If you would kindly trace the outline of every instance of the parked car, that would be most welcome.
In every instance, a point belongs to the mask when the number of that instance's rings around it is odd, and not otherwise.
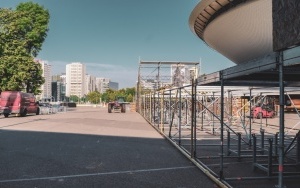
[[[18,91],[2,91],[0,97],[0,114],[2,114],[6,117],[7,117],[11,114],[16,114],[21,116],[24,117],[28,114],[34,114],[39,115],[40,111],[39,107],[38,102],[36,102],[35,96],[31,93],[26,93]]]
[[[49,103],[39,103],[39,106],[44,107],[52,108],[51,107],[53,106]]]
[[[52,104],[45,102],[40,102],[39,105],[41,110],[41,114],[50,114],[54,113],[53,107]]]

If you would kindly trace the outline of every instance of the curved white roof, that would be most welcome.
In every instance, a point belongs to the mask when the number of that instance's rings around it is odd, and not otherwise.
[[[190,15],[189,24],[192,31],[194,33],[211,47],[225,56],[237,64],[245,62],[262,56],[268,54],[273,51],[272,44],[273,46],[272,27],[272,0],[249,0],[227,10],[223,12],[224,6],[229,4],[229,0],[202,0],[194,9]]]

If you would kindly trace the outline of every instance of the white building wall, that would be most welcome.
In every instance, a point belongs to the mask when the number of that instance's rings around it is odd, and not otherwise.
[[[101,78],[97,77],[96,78],[96,85],[95,83],[96,87],[95,85],[96,89],[95,87],[96,91],[100,92],[101,88],[100,90],[101,84]]]
[[[86,68],[84,64],[77,62],[73,62],[75,63],[67,64],[66,67],[66,96],[69,97],[72,95],[75,95],[81,98],[82,97],[86,94],[86,86],[85,88],[86,81],[85,77],[86,73]]]
[[[96,78],[96,87],[97,91],[101,93],[105,93],[108,88],[109,90],[109,85],[110,79],[108,78]]]
[[[85,83],[86,87],[86,90],[85,94],[87,94],[91,92],[96,91],[96,77],[91,75],[88,75],[87,73],[86,78],[86,85]]]
[[[52,88],[52,81],[51,66],[47,61],[41,60],[34,60],[37,62],[41,64],[42,69],[43,73],[42,76],[44,77],[45,81],[45,82],[41,87],[41,94],[37,96],[37,99],[40,100],[44,98],[51,98]]]
[[[95,76],[91,76],[91,82],[92,84],[91,85],[92,91],[96,91],[96,77]]]
[[[62,84],[66,84],[66,74],[62,74],[60,77],[60,82],[61,80]]]

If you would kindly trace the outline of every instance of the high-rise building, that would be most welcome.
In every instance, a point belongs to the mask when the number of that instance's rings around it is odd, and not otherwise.
[[[61,75],[52,75],[52,82],[60,82],[61,80]]]
[[[56,101],[54,102],[58,101],[62,101],[62,96],[61,98],[62,94],[61,95],[62,87],[62,83],[59,81],[54,81],[56,82],[52,82],[52,95],[53,99],[52,100]]]
[[[61,93],[60,100],[62,101],[66,101],[66,74],[62,74],[60,77],[61,85],[61,90],[60,95]]]
[[[52,78],[52,96],[54,99],[54,101],[65,101],[65,75],[53,75]]]
[[[96,91],[96,77],[91,75],[88,75],[87,73],[86,78],[86,82],[85,86],[86,84],[86,89],[85,94],[87,94],[91,92]]]
[[[96,87],[97,91],[101,93],[105,93],[108,88],[109,90],[109,85],[110,79],[108,78],[101,78],[97,77],[96,80]]]
[[[118,90],[119,88],[119,83],[118,82],[114,82],[110,81],[109,84],[109,88],[114,90]]]
[[[84,96],[86,93],[85,85],[86,81],[85,79],[86,71],[86,66],[83,64],[78,62],[74,62],[70,64],[67,64],[66,67],[66,96],[69,97],[72,95],[74,95],[80,98]]]
[[[60,74],[60,80],[65,86],[66,84],[66,74],[62,74],[61,76]]]
[[[41,94],[37,96],[37,99],[41,100],[46,99],[51,100],[52,96],[52,88],[51,84],[52,80],[51,70],[51,66],[47,61],[41,60],[36,59],[35,61],[41,64],[41,65],[43,72],[42,76],[44,77],[45,81],[45,82],[41,87]]]

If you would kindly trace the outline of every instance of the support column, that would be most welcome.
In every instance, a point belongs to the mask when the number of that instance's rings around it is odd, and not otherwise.
[[[252,114],[252,89],[250,89],[250,102],[249,106],[250,110],[249,119],[250,117],[249,122],[249,147],[251,147],[252,143],[252,135],[251,137],[252,133],[252,118],[254,118]]]
[[[215,108],[215,103],[216,105],[215,100],[215,94],[213,91],[213,113],[216,114],[218,114],[214,111],[216,111]],[[212,133],[214,136],[215,132],[214,124],[215,118],[214,120],[215,116],[213,114],[212,119],[212,125],[213,129]]]
[[[161,112],[160,117],[160,128],[161,132],[164,132],[164,128],[165,116],[165,112],[164,108],[165,110],[164,103],[165,102],[164,99],[165,101],[164,96],[164,90],[161,90],[162,92],[161,100],[159,101],[161,101],[160,106],[160,114]]]
[[[160,129],[161,117],[161,100],[160,91],[157,91],[157,96],[158,94],[157,101],[157,119],[158,117],[157,121],[157,125],[158,127],[156,128]]]
[[[256,168],[256,160],[257,162],[256,157],[257,152],[256,141],[256,135],[254,134],[252,134],[253,140],[253,163],[252,166],[254,171]]]
[[[241,159],[241,133],[237,133],[238,139],[238,149],[237,147],[238,160],[240,163]]]
[[[155,105],[156,102],[155,97],[156,93],[154,91],[153,96],[153,113],[152,114],[153,124],[155,127],[155,123],[156,109],[156,103]]]
[[[150,108],[149,109],[149,113],[150,111],[148,118],[149,116],[149,121],[152,125],[153,124],[152,121],[153,117],[152,119],[153,115],[153,110],[152,112],[153,108],[152,110],[153,106],[153,103],[152,92],[150,92],[149,97],[150,98],[149,101],[150,102],[149,106]]]
[[[171,101],[172,94],[172,90],[170,90],[169,93],[169,126],[170,124],[169,128],[171,125],[171,117],[172,111],[171,110],[172,104],[171,106],[172,99]]]
[[[197,118],[196,120],[197,114],[197,80],[198,79],[194,78],[194,112],[193,116],[194,122],[194,157],[196,157],[197,145]]]
[[[297,144],[296,153],[296,163],[299,167],[300,163],[300,132],[298,132],[296,136],[297,136],[297,141],[296,139],[297,143],[296,141]]]
[[[280,108],[279,125],[279,143],[278,147],[279,151],[279,156],[278,177],[278,188],[284,188],[283,181],[284,161],[284,126],[285,128],[284,121],[284,98],[285,100],[284,91],[284,80],[283,61],[283,52],[279,52],[278,55],[279,74],[279,78],[280,96],[279,100],[280,104]]]
[[[277,158],[278,155],[278,133],[279,135],[278,131],[274,136],[274,153]]]
[[[231,153],[230,148],[231,137],[230,139],[230,131],[228,128],[227,133],[227,155],[228,157]]]
[[[221,143],[220,148],[220,168],[219,177],[220,179],[224,179],[223,168],[224,152],[224,142],[223,144],[224,138],[223,132],[224,126],[224,84],[223,75],[223,71],[220,71],[221,90],[221,115],[220,119],[221,123],[220,134],[220,139]]]
[[[265,131],[264,129],[260,129],[261,139],[261,153],[263,156],[264,152],[264,141],[265,135],[264,137]]]
[[[204,114],[204,106],[203,108],[204,102],[204,97],[205,97],[205,102],[206,100],[206,96],[205,96],[202,95],[201,98],[201,109],[198,110],[201,110],[201,131],[203,131],[204,121],[204,117],[205,119]]]
[[[195,142],[196,125],[195,121],[196,123],[196,115],[195,117],[196,111],[196,99],[195,95],[196,97],[195,84],[196,86],[195,81],[195,80],[196,79],[192,78],[192,96],[191,100],[192,104],[191,115],[191,157],[194,158],[195,156],[196,147]]]
[[[272,160],[273,160],[272,154],[273,140],[271,139],[267,140],[269,141],[269,145],[268,160],[268,175],[269,177],[272,176],[272,168],[273,164]]]
[[[145,118],[146,110],[146,95],[143,95],[143,115]]]
[[[181,145],[181,126],[182,118],[182,114],[180,113],[182,113],[181,109],[182,111],[182,107],[181,92],[181,88],[179,88],[179,106],[178,104],[179,108],[179,113],[178,111],[179,115],[179,118],[178,116],[179,120],[179,145]]]

